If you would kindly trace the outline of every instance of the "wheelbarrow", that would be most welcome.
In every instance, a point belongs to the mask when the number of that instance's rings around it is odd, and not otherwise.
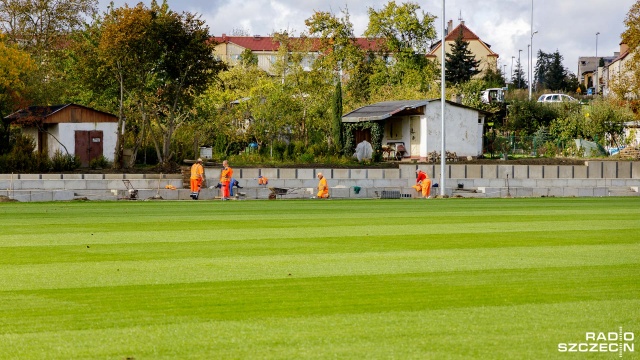
[[[288,193],[289,189],[285,188],[272,187],[268,187],[271,192],[269,195],[269,199],[276,199],[278,195],[281,198]]]
[[[137,200],[138,198],[138,190],[134,188],[130,181],[131,180],[124,179],[122,180],[126,188],[126,193],[128,196],[124,199],[133,200]]]

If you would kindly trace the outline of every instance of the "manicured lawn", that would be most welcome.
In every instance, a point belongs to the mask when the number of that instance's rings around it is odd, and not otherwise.
[[[640,198],[540,198],[528,199],[368,200],[294,200],[225,202],[199,201],[168,202],[0,203],[0,359],[326,359],[470,359],[618,359],[619,353],[559,353],[558,343],[585,343],[585,332],[634,332],[634,352],[624,351],[622,359],[638,358],[640,330]]]

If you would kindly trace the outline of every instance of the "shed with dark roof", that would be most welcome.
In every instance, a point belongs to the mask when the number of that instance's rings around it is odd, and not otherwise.
[[[24,134],[31,136],[35,141],[38,152],[48,154],[51,158],[57,152],[78,156],[83,166],[87,166],[91,160],[104,156],[108,161],[113,161],[115,153],[115,147],[117,135],[118,117],[112,114],[76,104],[65,104],[49,106],[34,106],[17,111],[5,117],[4,121],[21,127]]]
[[[364,123],[376,123],[382,131],[380,143],[382,151],[395,151],[400,146],[405,150],[400,154],[396,151],[392,157],[398,159],[427,160],[429,152],[441,152],[441,103],[440,99],[388,101],[373,104],[362,107],[343,115],[342,122],[346,124],[355,124],[347,127],[350,132],[347,136],[353,139],[353,147],[365,139],[374,145],[372,139],[371,126],[357,125]],[[457,156],[469,156],[476,157],[482,155],[483,151],[482,144],[484,121],[489,113],[482,110],[466,106],[456,102],[445,101],[445,139],[446,151],[456,152]]]

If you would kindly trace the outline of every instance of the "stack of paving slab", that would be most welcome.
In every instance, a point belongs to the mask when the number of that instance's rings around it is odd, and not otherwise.
[[[582,165],[557,165],[445,164],[445,186],[447,195],[459,197],[591,197],[614,196],[640,196],[640,162],[626,161],[589,161]],[[331,198],[379,198],[383,191],[399,192],[402,198],[418,198],[418,193],[410,187],[415,184],[416,169],[424,170],[431,178],[433,183],[440,183],[440,165],[407,163],[391,169],[271,168],[234,168],[234,177],[243,188],[235,191],[242,194],[241,199],[268,199],[272,192],[271,188],[284,189],[277,194],[277,199],[307,199],[315,195],[317,183],[316,174],[321,171],[328,181]],[[0,194],[21,201],[41,201],[70,200],[84,198],[91,200],[119,200],[129,198],[123,179],[130,181],[132,187],[138,191],[138,200],[158,198],[169,200],[190,200],[190,189],[184,189],[181,174],[0,174]],[[219,198],[219,191],[215,186],[220,175],[220,167],[204,167],[208,185],[200,194],[201,201]],[[259,176],[269,178],[268,185],[258,185]],[[164,189],[168,185],[175,186],[176,190]],[[438,189],[434,188],[431,195],[439,194]]]
[[[22,202],[51,201],[62,201],[78,199],[99,200],[116,200],[128,197],[127,188],[123,180],[128,180],[133,188],[138,189],[138,198],[143,199],[155,196],[160,189],[161,195],[170,192],[164,187],[168,185],[182,188],[182,180],[180,175],[168,174],[164,175],[158,174],[0,174],[0,195],[4,195]],[[183,197],[188,198],[188,190]]]

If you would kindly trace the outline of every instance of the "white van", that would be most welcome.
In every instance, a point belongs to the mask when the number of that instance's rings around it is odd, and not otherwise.
[[[566,102],[578,102],[578,100],[572,97],[565,94],[543,94],[538,98],[537,102],[551,103]]]

